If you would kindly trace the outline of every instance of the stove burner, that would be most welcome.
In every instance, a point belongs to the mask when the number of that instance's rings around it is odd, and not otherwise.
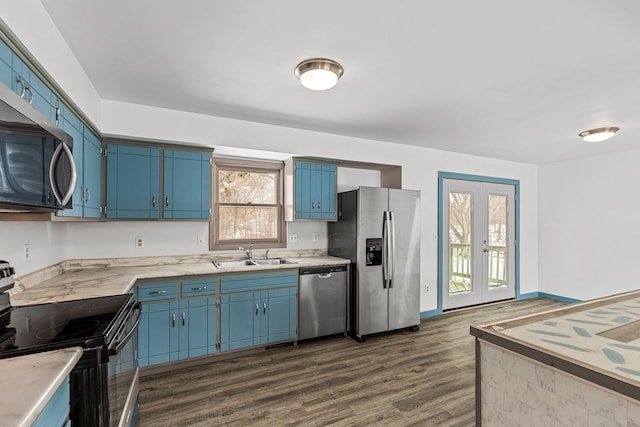
[[[72,319],[64,325],[55,325],[41,331],[36,334],[36,338],[53,342],[63,341],[79,337],[84,337],[101,324],[100,320],[88,318],[84,318],[80,319]]]

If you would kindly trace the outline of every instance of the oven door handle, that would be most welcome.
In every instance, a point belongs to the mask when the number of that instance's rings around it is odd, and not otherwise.
[[[116,342],[115,345],[109,348],[109,355],[115,355],[119,353],[121,349],[125,346],[129,339],[136,330],[140,322],[142,314],[142,306],[140,302],[136,302],[134,305],[133,310],[138,312],[134,325],[131,328],[126,334],[124,338]]]

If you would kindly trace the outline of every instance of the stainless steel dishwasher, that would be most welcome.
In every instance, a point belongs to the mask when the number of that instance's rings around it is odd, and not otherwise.
[[[299,336],[300,340],[341,333],[347,334],[347,265],[335,265],[330,266],[299,268],[299,286],[300,290],[299,297]]]

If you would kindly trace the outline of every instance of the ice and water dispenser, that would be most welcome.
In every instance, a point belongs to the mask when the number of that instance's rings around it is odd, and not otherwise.
[[[366,242],[366,249],[365,266],[377,266],[382,265],[382,238],[367,238],[365,244]]]

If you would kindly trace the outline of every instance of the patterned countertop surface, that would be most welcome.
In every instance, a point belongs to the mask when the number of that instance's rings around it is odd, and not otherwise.
[[[92,259],[67,261],[16,279],[16,283],[11,292],[11,304],[15,306],[56,302],[104,296],[127,293],[137,280],[187,276],[225,274],[240,272],[261,272],[280,269],[296,269],[302,267],[344,264],[349,264],[350,260],[326,255],[326,253],[310,251],[298,252],[289,251],[272,255],[272,257],[284,257],[297,263],[293,264],[269,265],[216,268],[211,261],[235,259],[229,256],[196,255],[190,256],[170,256],[135,258]]]
[[[484,326],[480,328],[490,331],[566,359],[640,386],[640,291],[568,306],[564,308],[540,314]]]

